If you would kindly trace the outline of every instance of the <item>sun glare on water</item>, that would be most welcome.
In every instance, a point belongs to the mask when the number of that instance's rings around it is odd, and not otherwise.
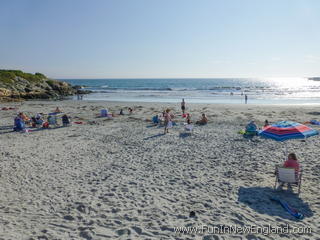
[[[308,78],[296,77],[292,77],[288,78],[266,78],[262,80],[271,85],[276,86],[280,88],[293,89],[300,89],[302,88],[316,86],[314,87],[320,86],[320,82],[309,80]]]

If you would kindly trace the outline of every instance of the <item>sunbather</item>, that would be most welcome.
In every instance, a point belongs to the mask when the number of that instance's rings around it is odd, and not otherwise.
[[[206,113],[202,113],[202,117],[201,120],[197,121],[196,124],[203,125],[207,124],[208,120],[205,114]]]
[[[31,118],[32,120],[32,126],[35,127],[38,125],[42,126],[40,125],[42,125],[44,121],[43,122],[42,116],[39,112],[36,116]]]
[[[21,113],[20,111],[19,116],[24,122],[24,123],[29,124],[31,122],[30,118],[28,118],[22,111]]]
[[[54,112],[57,113],[62,113],[62,111],[58,108],[60,107],[57,107]]]

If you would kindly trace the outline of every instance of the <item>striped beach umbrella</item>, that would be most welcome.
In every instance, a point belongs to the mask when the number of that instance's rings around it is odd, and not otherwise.
[[[277,141],[284,141],[292,139],[303,139],[316,135],[318,135],[318,131],[308,127],[308,126],[296,122],[290,121],[281,121],[263,128],[263,130],[259,131],[259,136],[266,138],[270,138]]]

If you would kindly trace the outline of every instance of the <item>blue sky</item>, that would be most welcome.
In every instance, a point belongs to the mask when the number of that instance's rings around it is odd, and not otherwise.
[[[320,76],[320,1],[316,0],[196,0],[57,0],[53,1],[33,0],[0,0],[0,68],[19,69],[29,72],[41,72],[53,78],[114,78],[147,77],[287,77]]]

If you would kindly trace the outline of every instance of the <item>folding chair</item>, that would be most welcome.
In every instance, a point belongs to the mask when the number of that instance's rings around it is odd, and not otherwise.
[[[292,185],[297,186],[298,188],[298,194],[300,194],[301,183],[302,179],[302,172],[301,168],[298,172],[293,168],[286,168],[282,166],[276,166],[276,178],[275,182],[274,189],[276,189],[278,184],[281,185],[285,184],[285,183],[291,186]]]

